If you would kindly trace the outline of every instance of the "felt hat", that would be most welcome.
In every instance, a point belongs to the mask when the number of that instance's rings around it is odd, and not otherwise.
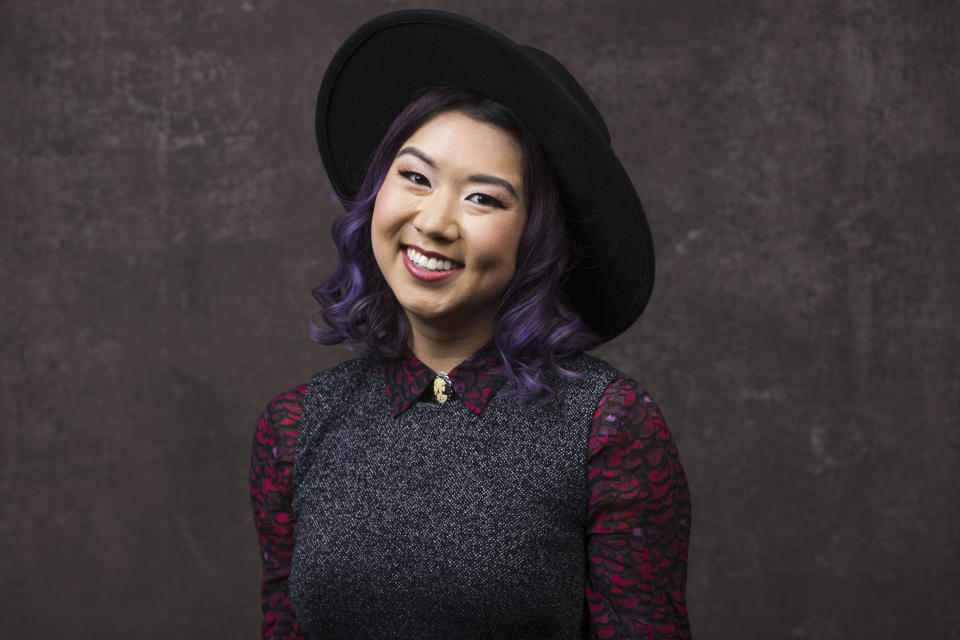
[[[572,75],[548,53],[516,43],[489,27],[462,16],[434,10],[405,10],[382,15],[364,24],[344,42],[329,65],[320,88],[316,112],[316,134],[323,162],[333,187],[341,197],[352,198],[359,189],[367,163],[394,118],[426,87],[446,86],[470,90],[490,98],[510,109],[534,133],[556,172],[567,215],[568,226],[579,247],[578,260],[564,288],[576,310],[592,331],[605,341],[623,332],[637,319],[650,297],[654,279],[654,258],[652,238],[638,194],[611,147],[609,133],[598,110]]]

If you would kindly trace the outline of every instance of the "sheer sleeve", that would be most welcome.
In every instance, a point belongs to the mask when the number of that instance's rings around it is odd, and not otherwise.
[[[261,607],[263,612],[262,637],[266,639],[304,638],[296,622],[293,608],[289,595],[288,580],[294,540],[294,520],[291,510],[291,485],[292,467],[305,385],[274,398],[259,419],[253,441],[250,470],[250,493],[263,570],[261,593]]]
[[[675,444],[656,404],[648,393],[631,380],[619,379],[610,384],[599,402],[593,420],[587,467],[588,495],[588,517],[586,535],[588,571],[586,594],[592,639],[687,639],[691,637],[685,601],[687,554],[691,523],[691,504],[683,467]]]

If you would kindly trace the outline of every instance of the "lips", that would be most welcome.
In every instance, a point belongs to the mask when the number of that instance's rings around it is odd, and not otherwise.
[[[426,282],[433,282],[448,279],[462,272],[464,268],[462,264],[452,260],[441,254],[430,254],[408,245],[404,245],[401,251],[403,262],[408,272],[416,279]]]
[[[440,254],[422,251],[410,245],[406,245],[403,249],[405,255],[411,263],[423,270],[434,272],[443,272],[463,268],[463,265]]]

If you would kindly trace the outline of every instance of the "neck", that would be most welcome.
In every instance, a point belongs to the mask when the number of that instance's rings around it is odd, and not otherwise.
[[[432,327],[410,317],[411,334],[409,347],[416,357],[434,371],[449,371],[464,361],[492,338],[493,332],[492,324],[481,328],[456,332]]]

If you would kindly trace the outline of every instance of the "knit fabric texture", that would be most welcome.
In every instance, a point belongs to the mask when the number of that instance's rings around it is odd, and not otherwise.
[[[293,505],[296,533],[289,582],[298,622],[314,638],[426,639],[461,638],[494,639],[584,638],[586,480],[584,470],[591,419],[605,387],[621,374],[604,362],[582,354],[561,362],[564,368],[580,373],[580,379],[551,378],[556,399],[544,406],[496,395],[477,416],[461,402],[420,402],[394,419],[385,400],[379,360],[361,357],[315,375],[308,385],[296,450]]]

